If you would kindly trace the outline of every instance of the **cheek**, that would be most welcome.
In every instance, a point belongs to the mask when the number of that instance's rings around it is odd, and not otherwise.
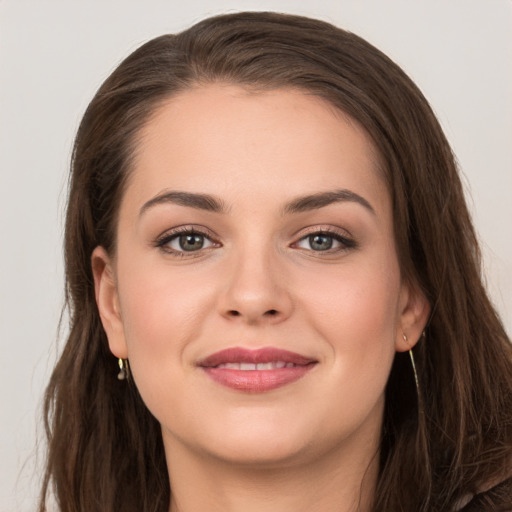
[[[124,331],[132,375],[139,391],[147,407],[160,421],[170,410],[187,418],[186,406],[180,398],[181,393],[169,393],[173,389],[183,389],[183,379],[194,369],[187,365],[186,350],[192,341],[201,337],[204,318],[212,309],[213,301],[211,287],[204,285],[206,277],[184,272],[170,271],[166,265],[154,264],[137,265],[134,261],[119,262],[119,273],[124,278],[119,284],[120,303],[123,320]]]
[[[130,357],[134,359],[134,364],[140,365],[153,364],[175,366],[180,360],[182,352],[189,342],[199,337],[202,325],[201,318],[213,309],[213,300],[211,287],[205,285],[205,278],[201,275],[170,270],[164,265],[149,264],[134,267],[128,262],[120,262],[120,273],[125,277],[119,285],[120,301],[126,340]]]
[[[309,321],[329,344],[334,357],[335,364],[340,366],[340,375],[346,375],[356,369],[364,374],[373,375],[380,380],[386,380],[395,351],[396,330],[399,320],[400,276],[398,266],[394,261],[390,261],[382,271],[382,262],[354,268],[349,265],[330,274],[320,272],[308,280],[316,284],[310,290],[305,301],[309,305],[305,309],[309,317]]]
[[[347,424],[355,428],[367,417],[370,411],[380,411],[383,403],[383,395],[395,353],[395,340],[398,317],[398,303],[400,291],[399,272],[390,266],[387,273],[372,272],[370,268],[365,271],[341,271],[330,277],[320,275],[314,280],[315,284],[308,297],[308,323],[313,326],[320,337],[327,342],[332,357],[328,359],[331,392],[327,394],[324,406],[330,412],[325,416],[329,419],[321,427],[327,431],[338,432],[340,428],[348,428]]]
[[[377,335],[388,324],[396,325],[400,290],[400,279],[398,269],[394,266],[388,267],[385,272],[375,271],[371,268],[355,269],[348,266],[338,271],[330,273],[318,272],[307,280],[315,285],[306,288],[306,283],[300,287],[308,290],[308,301],[316,316],[322,320],[326,327],[343,325],[343,331],[354,330],[354,334],[360,330],[368,332],[374,329]]]

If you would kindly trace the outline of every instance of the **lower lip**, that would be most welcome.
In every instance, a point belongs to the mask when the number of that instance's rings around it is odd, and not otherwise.
[[[225,386],[236,390],[255,393],[259,393],[273,390],[299,380],[313,368],[316,364],[310,364],[293,367],[269,370],[238,370],[222,368],[208,367],[202,367],[206,374],[215,381]]]

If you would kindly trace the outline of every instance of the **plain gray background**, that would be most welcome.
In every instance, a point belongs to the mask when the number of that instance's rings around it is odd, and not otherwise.
[[[43,389],[57,355],[57,327],[63,295],[62,224],[66,192],[66,175],[73,136],[84,109],[97,87],[122,58],[151,37],[183,29],[207,15],[238,10],[271,10],[315,16],[360,34],[396,60],[415,80],[435,108],[459,161],[467,183],[468,198],[482,241],[488,287],[510,333],[512,329],[512,89],[512,4],[510,0],[322,0],[198,1],[60,0],[0,0],[0,430],[0,512],[33,511],[39,487],[35,440],[43,435],[38,415]]]

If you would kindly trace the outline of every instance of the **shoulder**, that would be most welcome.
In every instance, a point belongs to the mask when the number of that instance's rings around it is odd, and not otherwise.
[[[512,512],[512,478],[508,478],[489,489],[476,495],[462,508],[457,510],[459,512]]]

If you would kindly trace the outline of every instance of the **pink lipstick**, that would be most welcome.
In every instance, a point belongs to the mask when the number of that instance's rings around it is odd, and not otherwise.
[[[316,360],[289,351],[268,347],[256,350],[234,347],[215,353],[200,361],[198,365],[210,378],[223,385],[237,390],[256,393],[269,391],[293,382],[301,378],[315,366]]]

